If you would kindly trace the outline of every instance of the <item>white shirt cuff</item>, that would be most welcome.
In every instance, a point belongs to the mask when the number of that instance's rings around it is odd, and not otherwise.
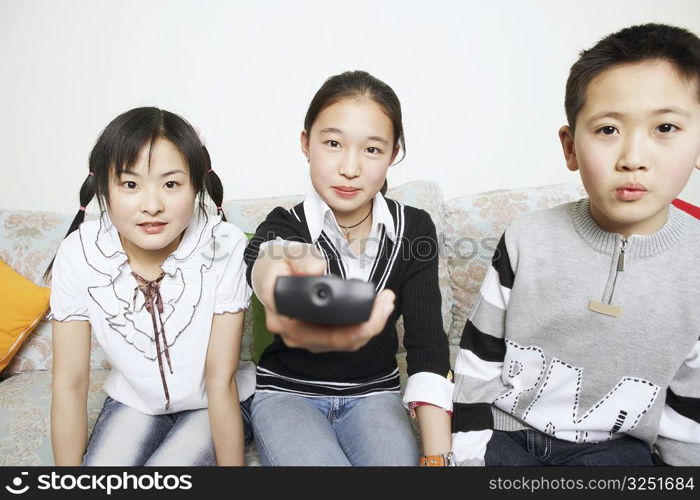
[[[431,372],[420,372],[409,376],[403,398],[403,402],[407,409],[410,403],[420,401],[432,404],[442,408],[447,411],[452,411],[452,403],[454,383],[444,377]]]
[[[452,434],[452,449],[457,465],[464,466],[481,466],[485,465],[485,454],[489,440],[492,438],[493,430],[483,430],[479,431],[460,432]]]

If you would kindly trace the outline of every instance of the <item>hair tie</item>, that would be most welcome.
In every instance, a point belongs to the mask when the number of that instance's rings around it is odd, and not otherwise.
[[[215,207],[217,208],[217,211],[222,211],[222,207],[220,206]]]
[[[213,168],[210,168],[207,173],[209,173],[213,172]]]
[[[81,211],[85,212],[86,208],[85,206],[80,206],[79,209],[79,211]]]
[[[93,171],[89,171],[89,176],[93,176],[94,178],[94,173]]]

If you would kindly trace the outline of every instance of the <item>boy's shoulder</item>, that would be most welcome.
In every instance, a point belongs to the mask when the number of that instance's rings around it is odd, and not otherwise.
[[[675,212],[678,218],[683,224],[687,231],[687,241],[693,245],[700,244],[700,220],[691,212],[687,210],[679,208],[676,204],[672,204],[669,209],[670,210]]]
[[[589,198],[583,198],[579,200],[566,203],[549,208],[528,213],[514,220],[505,231],[506,244],[511,245],[515,243],[520,244],[530,242],[534,245],[540,245],[545,242],[579,240],[581,236],[578,231],[582,225],[588,224],[589,214]],[[700,244],[700,220],[671,204],[669,209],[674,215],[674,231],[682,231],[679,243],[692,246]]]
[[[505,231],[507,239],[518,239],[525,238],[536,235],[540,237],[545,235],[549,238],[560,233],[565,234],[570,234],[569,230],[573,228],[573,213],[577,206],[586,202],[585,198],[580,200],[562,204],[552,207],[531,212],[523,215],[512,221]]]

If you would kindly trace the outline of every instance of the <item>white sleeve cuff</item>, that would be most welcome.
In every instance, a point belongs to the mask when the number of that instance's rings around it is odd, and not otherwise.
[[[250,294],[248,294],[247,298],[243,299],[232,300],[226,301],[217,301],[214,308],[213,314],[218,315],[228,313],[232,313],[234,314],[242,311],[248,309],[250,302]]]
[[[682,442],[696,444],[700,444],[700,424],[693,420],[678,413],[668,405],[665,405],[659,423],[658,434],[664,437]]]
[[[445,377],[436,374],[431,372],[420,372],[409,376],[403,398],[404,405],[408,408],[409,403],[421,401],[440,407],[447,411],[452,411],[452,403],[454,384]]]
[[[481,431],[458,432],[453,434],[452,445],[452,449],[457,465],[464,466],[481,466],[485,465],[485,454],[489,440],[492,438],[493,430],[483,430]]]

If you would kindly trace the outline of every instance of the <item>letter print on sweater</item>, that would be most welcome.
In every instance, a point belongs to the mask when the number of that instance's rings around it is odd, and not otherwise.
[[[532,402],[522,416],[524,422],[557,438],[575,442],[597,442],[611,438],[617,432],[627,433],[636,427],[641,418],[652,405],[659,393],[659,387],[640,378],[625,377],[593,406],[587,409],[580,407],[580,394],[584,376],[583,371],[554,357]],[[493,403],[501,409],[511,414],[515,412],[521,394],[531,391],[537,386],[544,372],[544,356],[541,349],[533,346],[523,347],[507,340],[508,349],[504,363],[512,368],[504,374],[507,384],[514,388]]]

